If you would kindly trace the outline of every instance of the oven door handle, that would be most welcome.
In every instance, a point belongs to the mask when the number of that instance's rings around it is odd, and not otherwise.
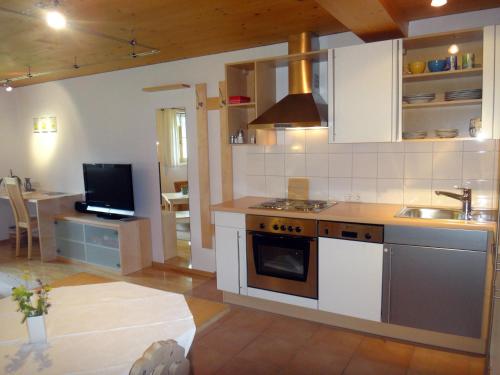
[[[308,240],[311,242],[314,242],[318,239],[315,237],[302,236],[290,235],[284,235],[269,233],[264,234],[260,232],[250,231],[248,231],[249,234],[256,237],[263,238],[270,236],[274,238],[276,238],[284,240],[289,240],[292,238],[297,238],[301,239]]]

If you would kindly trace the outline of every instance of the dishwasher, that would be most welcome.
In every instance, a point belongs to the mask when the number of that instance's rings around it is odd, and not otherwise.
[[[476,338],[481,337],[483,318],[485,283],[488,257],[489,235],[488,231],[474,230],[448,229],[389,225],[385,227],[383,262],[382,321],[392,324]]]

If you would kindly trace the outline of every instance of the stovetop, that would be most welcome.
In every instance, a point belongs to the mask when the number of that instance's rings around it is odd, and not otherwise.
[[[337,203],[333,201],[317,200],[305,200],[283,199],[275,199],[273,200],[265,201],[255,206],[251,206],[250,208],[267,209],[279,211],[307,212],[319,212],[325,210]]]

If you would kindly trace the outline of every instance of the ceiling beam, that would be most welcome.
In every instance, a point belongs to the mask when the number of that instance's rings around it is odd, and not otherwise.
[[[389,0],[316,0],[316,2],[326,10],[336,19],[363,40],[367,42],[405,37],[408,35],[408,22],[402,18],[399,12]]]

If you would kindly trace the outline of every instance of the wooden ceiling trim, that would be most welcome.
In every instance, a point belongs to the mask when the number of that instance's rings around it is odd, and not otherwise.
[[[364,0],[360,1],[352,0],[315,0],[320,5],[345,26],[366,42],[405,37],[408,35],[408,21],[403,19],[398,8],[392,6],[390,0]]]

